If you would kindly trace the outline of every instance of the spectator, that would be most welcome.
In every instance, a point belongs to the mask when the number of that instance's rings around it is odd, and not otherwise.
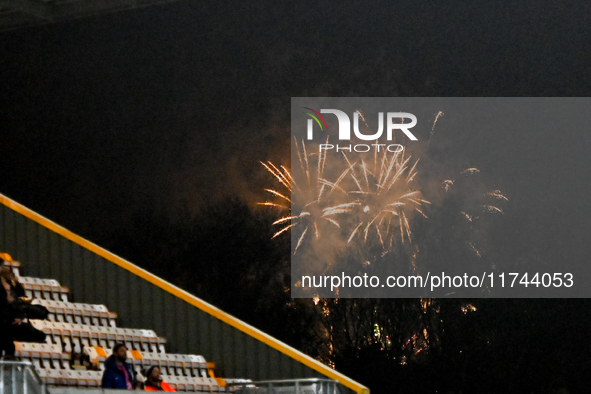
[[[122,342],[114,346],[112,353],[105,361],[104,366],[105,368],[103,374],[101,386],[103,388],[125,389],[132,390],[136,387],[136,382],[132,368],[126,361],[127,357],[127,348]]]
[[[160,374],[160,370],[158,366],[152,366],[147,370],[145,375],[146,379],[144,386],[145,391],[155,391],[176,392],[176,390],[167,383],[163,381]]]
[[[22,285],[18,280],[11,267],[7,264],[5,264],[2,269],[2,275],[5,282],[7,282],[10,288],[10,295],[13,300],[12,302],[15,310],[17,310],[20,315],[29,319],[47,319],[49,312],[46,308],[41,305],[36,304],[32,304],[33,299],[27,299],[26,296],[25,291]],[[8,287],[6,287],[6,288],[8,292]]]
[[[15,319],[14,318],[13,307],[9,301],[9,294],[6,290],[5,282],[2,278],[2,286],[0,286],[0,333],[0,356],[4,351],[4,360],[14,360],[15,349],[12,334],[12,326]]]
[[[0,337],[0,352],[4,351],[5,354],[4,359],[14,359],[14,354],[15,350],[13,341],[40,342],[45,342],[46,336],[43,332],[34,328],[30,323],[25,321],[26,316],[18,302],[20,296],[25,294],[21,286],[15,279],[10,266],[3,264],[0,268],[0,326],[2,334]]]
[[[3,287],[9,294],[8,294],[10,302],[25,296],[25,292],[23,286],[18,282],[16,277],[13,272],[11,267],[7,262],[2,262],[0,270],[0,276],[2,277],[2,281]]]

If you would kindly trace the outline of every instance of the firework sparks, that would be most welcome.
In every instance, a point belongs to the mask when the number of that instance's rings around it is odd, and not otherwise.
[[[282,166],[275,166],[272,162],[261,163],[274,177],[281,187],[285,188],[290,194],[273,189],[264,189],[277,201],[269,201],[259,204],[290,210],[287,214],[275,221],[273,225],[282,225],[281,229],[275,233],[275,237],[289,230],[298,231],[294,254],[302,246],[308,236],[313,233],[317,240],[327,229],[325,225],[330,224],[333,230],[340,228],[347,232],[346,243],[351,243],[358,235],[364,242],[373,237],[386,249],[394,246],[394,230],[399,231],[400,240],[403,244],[412,240],[412,233],[409,219],[415,211],[426,218],[424,206],[430,203],[412,185],[418,173],[417,168],[418,160],[412,162],[410,156],[406,157],[403,149],[392,152],[375,153],[369,162],[365,160],[351,161],[343,151],[342,159],[333,164],[331,172],[337,174],[335,181],[325,178],[325,171],[327,164],[327,151],[322,151],[316,154],[309,154],[304,143],[299,146],[295,141],[299,166],[297,176]]]
[[[472,216],[467,213],[463,211],[460,211],[463,216],[470,222],[472,222],[473,219]]]
[[[415,217],[428,218],[431,202],[426,199],[418,186],[419,160],[407,154],[406,149],[402,146],[394,152],[384,149],[353,155],[352,151],[331,151],[314,146],[309,152],[304,140],[300,143],[294,138],[293,172],[283,166],[277,166],[271,162],[260,162],[275,179],[277,187],[265,189],[270,199],[259,204],[279,209],[284,214],[272,224],[279,227],[273,238],[289,231],[293,237],[294,255],[306,244],[315,248],[323,243],[311,243],[329,236],[334,249],[351,250],[365,244],[375,252],[374,245],[380,245],[384,253],[393,252],[396,248],[413,243],[413,231]],[[481,172],[478,168],[470,167],[458,173],[456,177],[442,180],[427,179],[427,184],[441,183],[448,199],[455,201],[454,205],[461,216],[469,227],[465,233],[471,233],[479,224],[479,219],[486,214],[504,214],[499,205],[509,199],[499,190],[485,191],[472,189],[479,186],[469,179]],[[471,239],[467,241],[472,251],[479,257],[483,256],[483,250]],[[436,125],[444,114],[439,110],[434,119],[429,140],[433,137]],[[365,115],[358,109],[355,117],[365,123]],[[441,208],[441,200],[435,205]]]
[[[499,200],[509,201],[508,200],[508,199],[501,191],[497,190],[487,193],[487,195],[495,198]]]
[[[469,243],[469,244],[471,248],[479,258],[482,257],[481,252],[471,243]]]
[[[411,241],[411,230],[408,217],[413,211],[419,212],[423,217],[427,216],[419,207],[430,202],[422,198],[422,193],[412,188],[412,183],[417,173],[416,169],[418,160],[411,165],[411,157],[405,157],[403,149],[390,154],[383,152],[380,158],[376,151],[372,164],[362,160],[353,164],[343,152],[343,156],[350,170],[347,174],[351,183],[348,194],[355,200],[350,203],[339,206],[339,213],[345,214],[354,219],[351,231],[346,243],[351,243],[356,236],[360,236],[365,243],[372,233],[385,250],[393,245],[393,230],[398,227],[402,244]]]
[[[272,174],[281,187],[285,188],[288,193],[278,191],[274,189],[264,189],[275,198],[278,202],[267,201],[259,204],[279,208],[290,211],[272,224],[284,226],[274,234],[273,239],[288,230],[300,230],[294,253],[301,247],[308,235],[312,234],[317,240],[321,235],[326,223],[336,227],[341,225],[332,217],[348,210],[347,204],[330,205],[332,191],[337,191],[345,195],[347,193],[338,185],[349,170],[347,168],[334,183],[324,178],[324,173],[326,162],[326,151],[318,154],[308,154],[304,143],[299,147],[296,139],[295,143],[299,165],[299,176],[295,176],[284,166],[277,166],[270,162],[260,162],[268,172]],[[318,156],[315,161],[313,155]]]
[[[427,143],[428,144],[430,144],[431,140],[433,137],[435,131],[435,127],[439,118],[440,117],[444,115],[445,114],[441,111],[438,111],[438,112],[433,123],[433,124],[429,139]]]
[[[448,179],[443,181],[444,188],[446,192],[450,190],[451,186],[453,186],[454,182],[453,180]]]
[[[469,189],[462,189],[470,186],[474,187],[474,184],[466,182],[465,178],[469,179],[471,176],[481,173],[479,169],[472,167],[460,172],[464,176],[459,179],[448,179],[443,181],[443,187],[446,193],[450,191],[452,187],[458,188],[452,198],[459,197],[459,201],[465,201],[466,203],[458,213],[465,218],[471,229],[477,228],[480,219],[483,213],[494,214],[503,214],[503,210],[496,204],[500,202],[505,202],[509,200],[500,190],[495,190],[488,192],[479,192],[475,193]],[[476,246],[474,242],[467,241],[471,251],[480,259],[483,255],[482,249]],[[475,197],[467,198],[469,194]]]
[[[491,205],[482,205],[483,208],[487,211],[493,213],[501,213],[502,215],[503,211],[501,209],[495,206]]]
[[[469,168],[461,172],[460,174],[465,175],[472,175],[480,172],[480,170],[476,168],[472,167],[473,168]]]

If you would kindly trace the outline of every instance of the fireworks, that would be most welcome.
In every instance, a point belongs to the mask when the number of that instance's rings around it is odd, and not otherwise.
[[[298,171],[296,176],[283,166],[277,167],[272,162],[262,163],[286,192],[282,192],[272,189],[265,189],[277,202],[268,201],[261,204],[280,208],[288,213],[273,223],[283,227],[275,233],[274,237],[288,230],[299,231],[294,253],[301,247],[310,234],[317,240],[323,234],[329,232],[338,236],[343,235],[347,245],[357,237],[366,242],[370,239],[376,239],[384,249],[393,247],[395,233],[399,234],[401,243],[411,242],[411,227],[409,219],[416,211],[426,218],[423,206],[431,203],[423,198],[422,193],[413,186],[417,173],[418,160],[412,161],[410,156],[406,158],[404,148],[391,153],[386,150],[376,151],[370,159],[361,158],[353,163],[344,152],[328,156],[327,150],[321,150],[317,153],[309,154],[304,143],[299,146],[295,140],[298,162]],[[329,179],[325,174],[330,166],[329,175],[334,175]]]
[[[360,160],[359,164],[351,162],[343,152],[344,158],[350,170],[349,174],[352,181],[352,187],[348,194],[354,200],[344,205],[344,213],[352,216],[355,224],[347,240],[348,244],[357,236],[361,237],[365,243],[372,232],[377,238],[384,249],[391,248],[393,244],[394,229],[398,228],[400,235],[401,242],[405,244],[405,239],[411,242],[411,231],[408,218],[413,210],[426,217],[421,207],[429,202],[422,198],[422,193],[411,186],[417,174],[416,169],[418,160],[411,165],[411,157],[405,158],[404,150],[400,149],[391,155],[384,150],[381,154],[376,151],[372,162],[368,163],[364,160]]]
[[[488,201],[484,203],[479,204],[479,207],[483,209],[485,212],[492,213],[504,214],[501,208]],[[482,197],[485,199],[492,198],[498,201],[508,201],[508,198],[499,190],[495,190],[490,192],[484,193]],[[453,187],[456,182],[454,179],[443,180],[443,187],[447,193]],[[472,167],[460,172],[461,175],[468,176],[474,175],[480,173],[480,170]],[[472,214],[469,214],[463,210],[459,212],[471,223],[474,219],[479,217]]]
[[[348,170],[344,171],[340,178],[334,183],[324,178],[324,172],[327,153],[311,154],[307,153],[305,144],[302,144],[301,151],[295,140],[299,164],[299,173],[297,177],[293,177],[290,171],[283,166],[277,167],[272,162],[261,163],[275,178],[282,187],[286,189],[288,193],[282,193],[272,189],[264,189],[270,194],[279,199],[279,203],[273,202],[266,202],[258,204],[277,207],[290,212],[272,224],[284,226],[274,234],[274,238],[290,229],[300,231],[294,253],[298,250],[310,233],[316,240],[327,230],[327,226],[340,227],[334,216],[344,212],[330,205],[332,195],[335,191],[346,195],[346,192],[338,186],[339,180],[345,176]]]
[[[276,188],[265,189],[269,196],[269,200],[260,204],[280,209],[283,215],[272,224],[278,227],[273,238],[290,231],[292,235],[294,255],[305,246],[321,246],[324,253],[330,247],[351,252],[372,249],[371,255],[359,256],[366,262],[393,251],[403,252],[412,257],[412,266],[416,269],[416,255],[428,239],[446,239],[465,244],[474,256],[482,258],[484,254],[479,229],[479,220],[483,214],[501,215],[503,211],[499,205],[509,199],[499,190],[484,192],[479,180],[480,170],[474,167],[466,168],[451,179],[419,178],[419,159],[410,155],[404,146],[399,145],[395,151],[387,149],[376,149],[366,152],[321,149],[322,144],[309,147],[294,138],[292,171],[283,166],[276,166],[271,162],[261,163],[276,180]],[[438,214],[435,222],[422,226],[418,244],[409,249],[402,246],[413,244],[413,229],[420,220],[427,220],[431,211],[440,213],[442,209],[448,213]],[[436,115],[427,145],[431,142],[437,122],[444,114],[440,111]],[[457,238],[439,237],[440,231],[447,232],[451,225]],[[456,228],[453,217],[456,213],[460,215],[464,224]],[[426,198],[420,186],[426,185],[432,196]],[[362,111],[356,110],[361,120],[365,122]],[[323,145],[328,146],[328,138]]]

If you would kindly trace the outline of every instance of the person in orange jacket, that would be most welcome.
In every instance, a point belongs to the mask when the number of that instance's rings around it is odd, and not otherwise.
[[[144,390],[149,391],[155,391],[176,392],[176,390],[167,383],[163,381],[160,375],[160,370],[158,366],[152,366],[147,370],[145,375],[146,379],[144,383]]]

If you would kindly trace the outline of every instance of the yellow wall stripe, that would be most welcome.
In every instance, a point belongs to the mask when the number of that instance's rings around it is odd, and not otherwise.
[[[259,330],[224,312],[212,305],[200,299],[164,280],[137,266],[121,258],[91,242],[77,235],[29,209],[5,196],[0,193],[0,203],[56,233],[81,246],[113,263],[168,292],[173,295],[211,315],[280,352],[324,375],[335,380],[359,394],[370,394],[369,389],[355,381],[301,352]]]

